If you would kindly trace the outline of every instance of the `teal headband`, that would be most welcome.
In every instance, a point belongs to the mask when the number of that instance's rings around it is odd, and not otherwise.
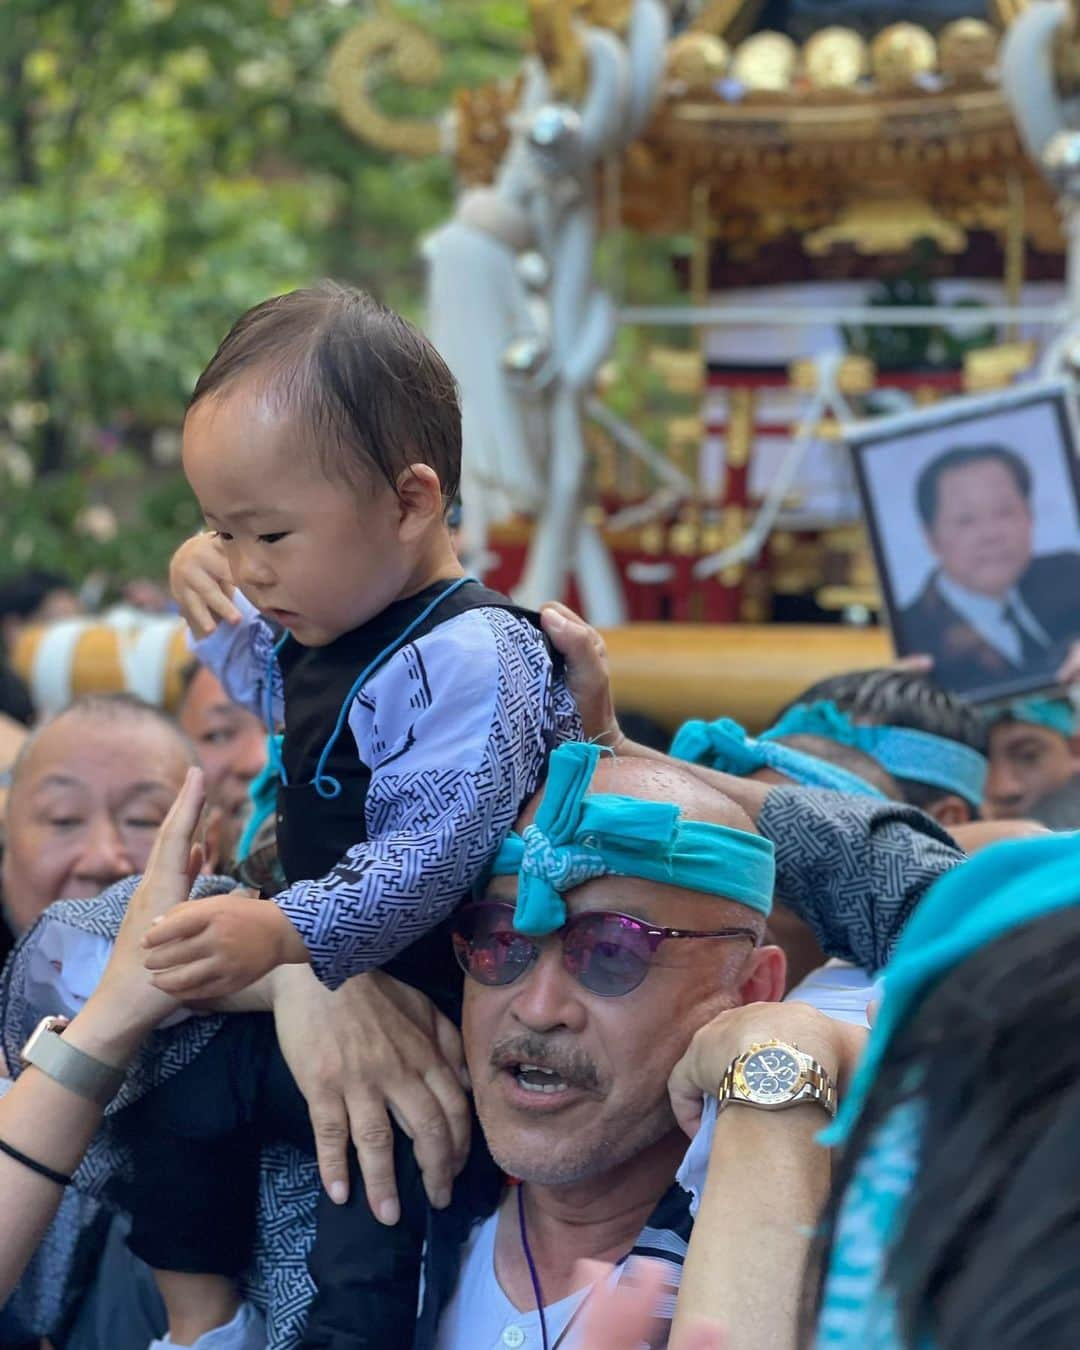
[[[533,822],[521,834],[511,833],[504,841],[492,865],[491,875],[519,875],[515,929],[537,937],[556,931],[566,922],[566,907],[561,895],[590,879],[605,875],[638,877],[729,899],[767,916],[771,908],[775,869],[773,844],[757,834],[709,823],[685,820],[678,806],[612,794],[586,794],[602,749],[594,744],[566,743],[552,752],[544,794]]]
[[[787,711],[776,724],[762,735],[763,740],[798,734],[815,735],[862,751],[893,775],[957,794],[976,809],[981,805],[988,769],[988,760],[977,751],[955,740],[914,729],[883,725],[858,725],[832,701],[818,701],[810,704],[799,704]]]
[[[1043,727],[1059,734],[1068,739],[1073,737],[1077,729],[1077,712],[1071,701],[1065,698],[1031,698],[1012,702],[991,712],[993,721],[1008,719]]]
[[[884,800],[884,794],[867,781],[840,767],[788,746],[750,737],[740,725],[731,719],[723,718],[710,723],[694,719],[682,725],[672,742],[670,754],[674,757],[742,777],[764,768],[770,768],[803,786],[821,788],[856,796],[869,796]]]
[[[283,736],[278,734],[267,736],[267,761],[260,773],[249,784],[247,793],[250,806],[248,818],[235,851],[236,862],[244,861],[250,854],[253,842],[267,819],[276,809]]]
[[[884,974],[884,998],[863,1057],[836,1120],[821,1138],[832,1145],[846,1139],[860,1114],[891,1041],[931,985],[980,948],[1028,922],[1080,902],[1080,833],[1066,833],[1031,839],[1003,842],[986,848],[953,869],[932,886],[916,908],[900,938]]]

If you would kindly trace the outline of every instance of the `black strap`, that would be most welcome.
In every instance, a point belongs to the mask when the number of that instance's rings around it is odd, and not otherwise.
[[[29,1157],[0,1138],[0,1152],[6,1155],[35,1173],[64,1188],[71,1184],[72,1178],[41,1163]]]

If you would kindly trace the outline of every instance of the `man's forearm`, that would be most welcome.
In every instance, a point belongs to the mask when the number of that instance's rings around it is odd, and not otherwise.
[[[102,1120],[103,1107],[53,1080],[37,1067],[27,1067],[0,1102],[0,1140],[33,1160],[66,1176],[75,1170]],[[0,1153],[0,1192],[3,1196],[3,1221],[0,1245],[0,1304],[6,1301],[53,1218],[64,1188],[11,1157]],[[64,1041],[103,1063],[125,1069],[149,1029],[116,1001],[94,996],[65,1031]]]
[[[736,1105],[722,1112],[717,1121],[705,1186],[684,1267],[672,1331],[672,1347],[678,1346],[687,1326],[700,1316],[713,1319],[728,1330],[728,1350],[791,1350],[796,1343],[797,1319],[809,1241],[827,1199],[830,1180],[830,1154],[813,1140],[826,1120],[819,1108],[808,1105],[772,1112]]]
[[[966,859],[950,836],[932,819],[908,805],[847,796],[822,790],[780,786],[770,789],[757,821],[760,832],[774,843],[776,851],[776,896],[810,925],[826,953],[853,962],[870,973],[884,966],[913,909],[933,882]]]

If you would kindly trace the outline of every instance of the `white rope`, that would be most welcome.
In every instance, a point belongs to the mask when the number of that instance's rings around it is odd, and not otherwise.
[[[817,388],[802,419],[799,433],[791,442],[750,529],[736,543],[721,551],[700,559],[694,568],[695,579],[706,579],[730,567],[755,560],[771,532],[821,420],[831,412],[842,422],[853,421],[851,410],[838,387],[837,378],[844,356],[840,353],[829,353],[815,359],[818,376]]]
[[[672,464],[642,436],[613,412],[596,396],[588,396],[585,400],[585,411],[592,419],[612,436],[618,444],[647,464],[657,476],[682,495],[691,495],[694,491],[694,485],[690,479]]]

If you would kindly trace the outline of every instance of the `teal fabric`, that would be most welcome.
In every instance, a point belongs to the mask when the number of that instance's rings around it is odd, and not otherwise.
[[[732,719],[724,718],[708,723],[698,720],[689,721],[679,729],[669,750],[673,757],[742,777],[764,768],[771,768],[803,786],[828,789],[854,796],[866,796],[887,800],[876,787],[849,771],[787,746],[749,736],[745,729]]]
[[[885,972],[883,1000],[865,1052],[835,1120],[822,1136],[823,1143],[839,1144],[848,1137],[863,1108],[892,1038],[930,987],[979,948],[1037,918],[1080,902],[1080,833],[1066,833],[1031,839],[1004,842],[985,848],[936,882],[918,905],[901,936]]]
[[[953,740],[914,729],[884,725],[857,724],[832,701],[823,700],[808,704],[799,704],[788,710],[778,722],[761,736],[763,741],[798,734],[815,735],[863,751],[892,774],[956,794],[977,809],[982,803],[988,769],[987,758],[970,747]]]
[[[933,985],[983,946],[1038,918],[1080,902],[1080,834],[1062,834],[1037,839],[1006,842],[987,848],[939,880],[927,893],[904,930],[885,973],[884,998],[854,1080],[832,1125],[819,1138],[833,1146],[848,1139],[866,1104],[894,1037]],[[889,1254],[901,1227],[904,1205],[918,1174],[925,1107],[917,1096],[897,1106],[874,1131],[853,1172],[853,1179],[841,1201],[817,1331],[816,1350],[901,1350],[893,1293],[883,1279]],[[922,1337],[918,1350],[929,1350],[929,1339]]]
[[[875,1130],[856,1166],[838,1212],[816,1334],[816,1350],[901,1350],[894,1296],[885,1281],[886,1265],[892,1245],[900,1231],[903,1202],[910,1193],[918,1172],[926,1107],[919,1101],[906,1101],[889,1114]]]
[[[267,736],[267,763],[248,787],[248,795],[251,804],[247,821],[236,849],[236,861],[241,862],[249,856],[252,843],[266,819],[275,811],[280,771],[282,735],[278,734]]]
[[[1014,701],[996,710],[991,714],[995,720],[1010,719],[1042,727],[1056,732],[1066,738],[1071,738],[1077,731],[1077,710],[1068,698],[1031,698]]]
[[[514,927],[534,937],[557,931],[567,920],[563,893],[602,874],[639,877],[736,901],[766,916],[770,912],[775,873],[773,843],[756,834],[710,823],[685,820],[678,806],[612,794],[586,794],[602,749],[594,744],[567,743],[550,756],[548,780],[535,818],[522,835],[513,833],[503,842],[489,874],[519,876]]]

